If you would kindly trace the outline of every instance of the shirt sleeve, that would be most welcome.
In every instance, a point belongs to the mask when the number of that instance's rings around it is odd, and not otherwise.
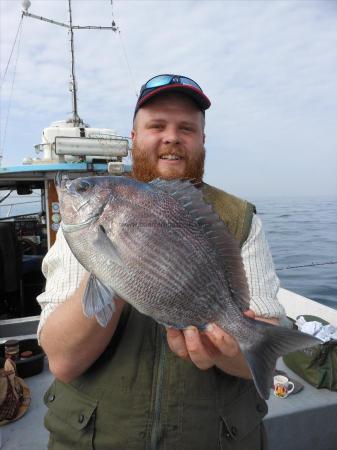
[[[249,236],[243,246],[241,252],[251,295],[250,307],[258,317],[273,318],[280,318],[285,316],[285,310],[278,300],[277,296],[280,285],[280,282],[276,274],[272,256],[269,247],[262,225],[261,219],[256,215],[254,215]]]
[[[46,279],[46,284],[45,291],[38,296],[37,300],[41,308],[40,320],[37,332],[38,338],[48,316],[62,303],[70,297],[79,285],[86,272],[82,265],[80,264],[72,253],[65,239],[61,228],[59,228],[54,245],[50,249],[43,260],[42,267],[42,271]]]

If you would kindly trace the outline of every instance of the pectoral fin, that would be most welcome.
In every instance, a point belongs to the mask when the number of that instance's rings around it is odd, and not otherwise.
[[[95,243],[95,247],[101,254],[106,255],[107,259],[112,259],[117,265],[122,265],[122,261],[117,249],[113,242],[110,239],[103,225],[99,225],[97,233],[97,237]]]
[[[95,316],[98,322],[102,327],[106,327],[108,323],[111,319],[115,309],[114,297],[115,293],[112,289],[106,286],[95,277],[95,275],[91,274],[88,281],[85,291],[83,301],[83,311],[85,316],[89,318]]]

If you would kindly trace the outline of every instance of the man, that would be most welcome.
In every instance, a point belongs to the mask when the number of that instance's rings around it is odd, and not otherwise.
[[[235,340],[213,324],[203,334],[193,327],[181,331],[164,329],[148,317],[141,315],[118,297],[114,316],[106,328],[100,327],[94,318],[88,319],[82,313],[82,298],[89,275],[71,253],[60,230],[55,244],[45,258],[43,269],[47,279],[46,290],[38,299],[42,307],[39,335],[40,341],[49,358],[50,369],[57,379],[46,393],[45,400],[49,410],[44,423],[51,432],[50,449],[87,448],[128,450],[148,449],[211,450],[220,448],[253,449],[266,448],[261,421],[267,407],[259,397],[251,380],[249,369]],[[211,103],[199,86],[191,79],[175,75],[160,75],[151,79],[142,87],[135,111],[132,135],[133,177],[146,182],[158,177],[167,179],[192,178],[200,181],[204,197],[213,207],[240,243],[252,299],[247,315],[276,323],[284,312],[276,297],[279,283],[274,271],[271,256],[262,229],[260,221],[249,203],[202,183],[205,153],[204,144],[205,111]]]

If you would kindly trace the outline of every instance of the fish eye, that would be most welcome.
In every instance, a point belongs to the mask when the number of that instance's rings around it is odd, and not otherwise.
[[[81,193],[88,191],[91,187],[91,183],[85,180],[83,180],[79,179],[81,180],[76,180],[74,187],[76,191],[76,192]]]

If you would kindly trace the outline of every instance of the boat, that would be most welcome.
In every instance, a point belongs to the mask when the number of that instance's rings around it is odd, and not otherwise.
[[[53,243],[61,220],[55,184],[56,173],[64,173],[70,178],[91,175],[113,174],[120,175],[130,172],[130,166],[126,163],[129,149],[128,139],[109,129],[91,128],[78,116],[73,51],[71,0],[69,0],[69,24],[62,24],[70,30],[71,67],[72,117],[64,121],[54,122],[43,130],[41,143],[35,147],[39,157],[25,159],[21,165],[0,168],[0,208],[7,208],[0,220],[0,305],[0,345],[11,339],[26,340],[35,339],[39,320],[39,308],[35,297],[44,289],[44,279],[41,272],[41,263],[44,256]],[[286,371],[290,378],[299,381],[305,387],[302,391],[283,400],[271,396],[268,401],[269,413],[264,420],[271,450],[318,450],[337,450],[337,392],[315,389],[290,370],[279,359],[277,368]],[[43,396],[53,378],[48,368],[48,361],[44,356],[42,370],[26,379],[32,395],[30,407],[25,415],[17,421],[0,428],[0,448],[4,450],[34,449],[38,450],[47,448],[48,433],[43,424],[43,417],[46,411],[43,401]],[[337,311],[290,291],[280,288],[279,299],[285,308],[288,317],[295,320],[301,314],[319,316],[337,327]],[[30,0],[23,0],[23,15],[52,23],[56,22],[28,12]],[[16,211],[20,198],[27,208],[24,213]],[[13,194],[17,196],[15,204],[10,201]],[[116,28],[115,22],[110,29]],[[36,209],[37,202],[40,206]]]
[[[42,290],[44,282],[41,276],[41,262],[44,256],[55,240],[60,221],[59,207],[55,184],[56,174],[66,174],[70,179],[78,177],[106,173],[117,175],[125,174],[130,171],[130,166],[124,163],[129,151],[129,138],[117,135],[115,131],[105,128],[92,128],[81,119],[78,113],[77,86],[75,75],[74,46],[74,29],[89,28],[72,25],[72,0],[68,0],[69,12],[69,24],[58,22],[44,17],[29,13],[30,0],[22,0],[22,16],[40,20],[68,29],[71,59],[70,76],[70,87],[72,106],[72,114],[70,118],[52,123],[42,131],[42,143],[35,145],[36,157],[24,157],[21,165],[8,167],[0,166],[0,253],[1,263],[0,280],[2,303],[0,318],[5,319],[12,316],[29,317],[37,313],[37,306],[34,298]],[[89,26],[90,29],[111,30],[116,33],[117,29],[114,21],[110,27]],[[18,212],[18,207],[25,208],[24,212]],[[30,210],[26,208],[34,204],[34,208]],[[40,208],[36,209],[36,203],[40,203]]]

